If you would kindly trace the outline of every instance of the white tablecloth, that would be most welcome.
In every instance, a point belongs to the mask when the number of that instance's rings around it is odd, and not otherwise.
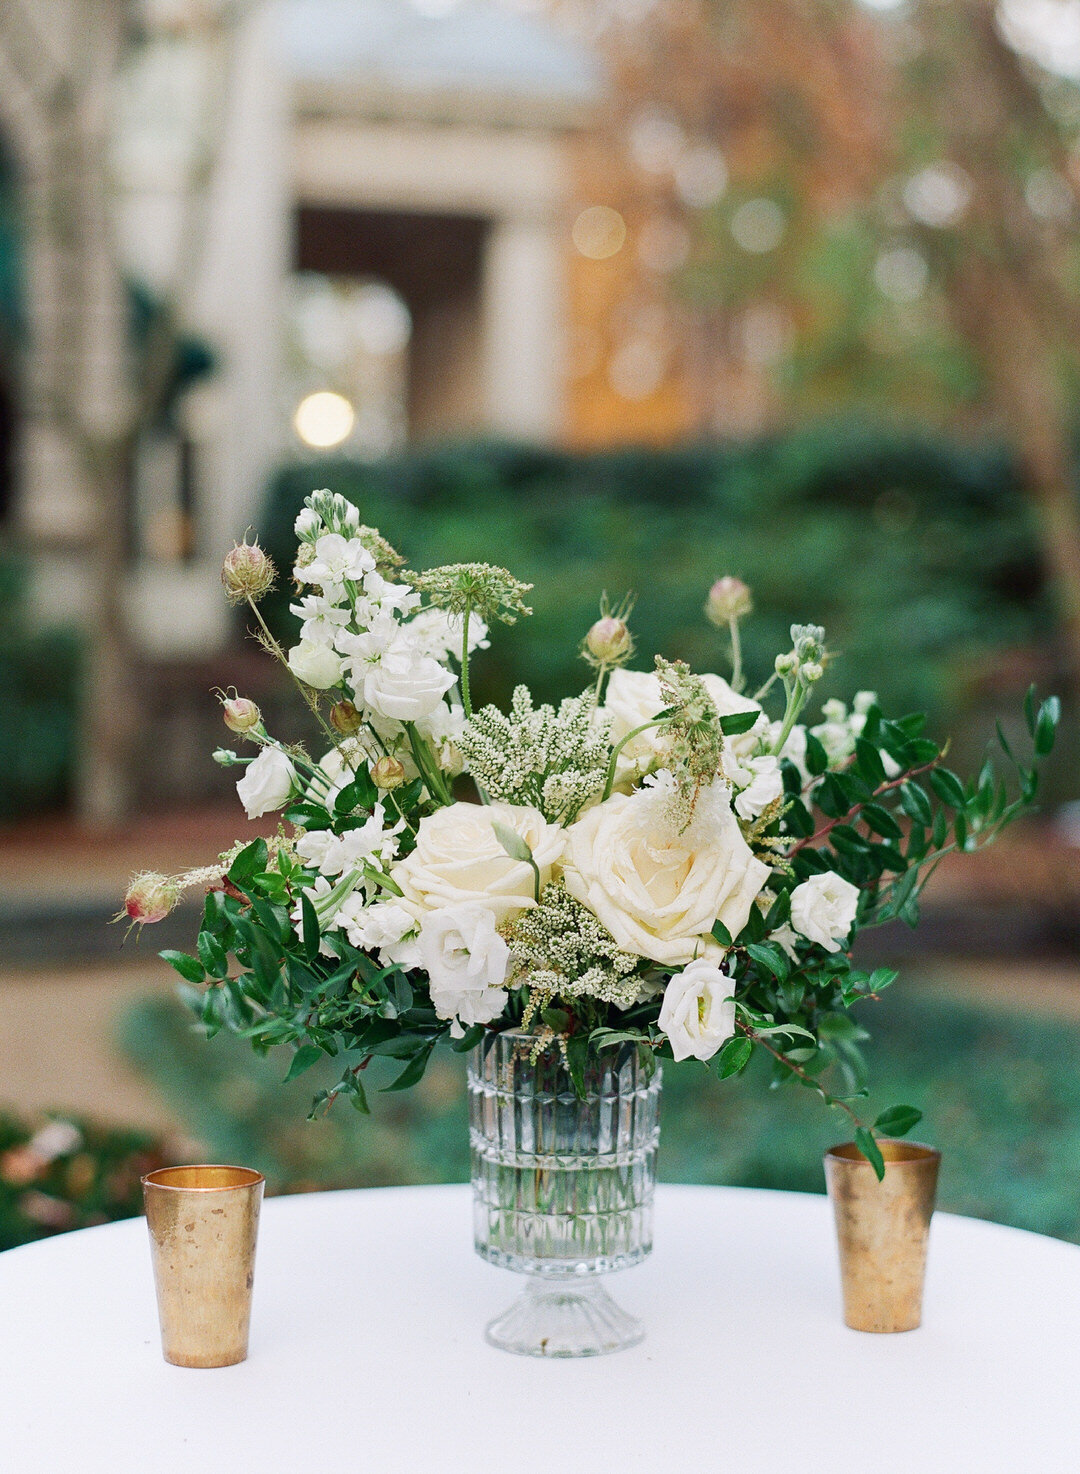
[[[648,1325],[644,1344],[613,1356],[551,1363],[512,1356],[487,1346],[482,1327],[516,1294],[520,1281],[473,1256],[468,1189],[453,1187],[346,1192],[268,1200],[260,1234],[250,1357],[243,1365],[212,1371],[178,1370],[161,1360],[145,1224],[140,1220],[74,1233],[0,1255],[0,1471],[4,1474],[316,1474],[493,1474],[649,1474],[665,1470],[826,1474],[1075,1474],[1080,1463],[1080,1248],[974,1220],[938,1214],[933,1227],[924,1327],[905,1335],[871,1336],[842,1325],[831,1215],[825,1200],[801,1194],[667,1186],[658,1191],[655,1253],[645,1265],[607,1281],[616,1299]]]

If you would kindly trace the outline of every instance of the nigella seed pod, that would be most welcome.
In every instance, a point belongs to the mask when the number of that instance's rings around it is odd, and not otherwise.
[[[244,541],[236,545],[225,558],[222,568],[222,580],[229,601],[233,603],[257,602],[273,587],[276,573],[273,563],[256,542],[250,543]]]
[[[741,619],[750,613],[753,607],[751,591],[744,581],[729,575],[718,579],[711,587],[705,607],[705,612],[708,619],[718,626],[726,625],[733,620]]]
[[[329,711],[329,719],[331,724],[337,732],[344,736],[352,736],[361,729],[364,723],[364,719],[353,703],[347,700],[343,700],[333,704]]]
[[[227,727],[235,733],[244,735],[261,724],[261,711],[254,702],[247,698],[235,697],[222,700],[223,719]]]
[[[175,880],[155,872],[144,872],[134,878],[125,895],[124,912],[132,922],[140,924],[159,922],[173,910],[179,899],[180,891]]]
[[[371,767],[370,775],[377,788],[383,791],[391,791],[399,787],[404,783],[406,775],[403,764],[396,758],[390,755],[385,755],[377,760]]]
[[[620,618],[608,615],[601,618],[592,625],[587,634],[585,643],[588,653],[598,662],[605,664],[615,664],[628,656],[632,648],[632,640],[627,624]]]

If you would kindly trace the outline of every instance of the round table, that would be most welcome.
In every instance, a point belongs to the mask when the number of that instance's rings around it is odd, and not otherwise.
[[[540,1361],[508,1355],[485,1344],[482,1327],[518,1293],[517,1277],[487,1266],[472,1254],[470,1192],[462,1186],[341,1192],[272,1199],[264,1207],[257,1261],[251,1349],[247,1363],[210,1372],[165,1365],[160,1353],[145,1224],[137,1220],[69,1234],[0,1255],[0,1468],[7,1474],[300,1474],[349,1469],[377,1474],[475,1474],[503,1468],[518,1474],[797,1470],[801,1474],[912,1474],[1076,1474],[1080,1446],[1080,1248],[1047,1238],[942,1213],[933,1224],[923,1329],[875,1337],[843,1326],[831,1215],[825,1199],[796,1193],[664,1186],[657,1193],[656,1250],[647,1264],[607,1282],[620,1303],[647,1323],[645,1343],[617,1355],[578,1361]]]

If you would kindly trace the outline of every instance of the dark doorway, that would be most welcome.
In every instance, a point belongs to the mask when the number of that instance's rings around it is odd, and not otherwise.
[[[341,277],[381,279],[399,293],[409,308],[413,325],[408,358],[407,412],[410,439],[425,439],[478,432],[483,422],[482,332],[481,311],[482,267],[488,224],[481,218],[303,206],[296,213],[294,264],[297,270]]]

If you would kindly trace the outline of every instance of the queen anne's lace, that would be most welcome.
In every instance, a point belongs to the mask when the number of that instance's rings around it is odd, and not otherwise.
[[[605,722],[599,719],[590,693],[564,700],[557,710],[551,705],[534,706],[527,686],[516,687],[508,715],[491,705],[474,714],[457,742],[471,772],[490,797],[510,803],[537,807],[551,823],[569,824],[585,806],[602,794],[611,750]]]
[[[591,997],[624,1009],[636,1002],[642,981],[636,970],[642,959],[619,948],[615,940],[590,910],[570,896],[561,880],[545,887],[539,906],[519,914],[502,929],[510,945],[509,987],[527,985],[537,1007],[543,1007],[546,999]]]

